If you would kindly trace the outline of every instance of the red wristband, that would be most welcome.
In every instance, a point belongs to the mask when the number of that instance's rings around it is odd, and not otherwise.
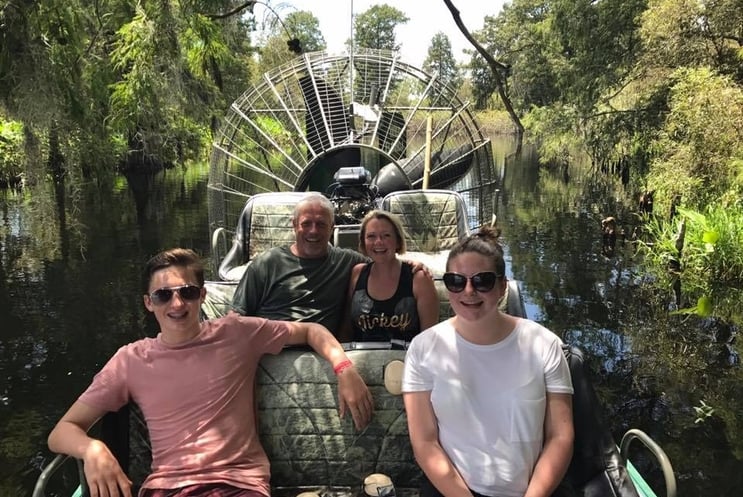
[[[334,366],[333,370],[336,375],[338,375],[348,368],[353,366],[353,364],[350,359],[346,359]]]

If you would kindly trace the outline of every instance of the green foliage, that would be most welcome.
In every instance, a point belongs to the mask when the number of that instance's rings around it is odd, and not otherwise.
[[[743,70],[740,53],[740,27],[743,20],[743,11],[738,0],[649,0],[648,9],[642,14],[642,25],[639,32],[644,43],[645,53],[642,62],[648,66],[674,69],[682,67],[712,67],[721,73],[732,76],[739,85],[743,80]]]
[[[0,185],[7,185],[19,180],[23,171],[22,162],[23,164],[23,127],[21,123],[13,121],[8,122],[0,119]]]
[[[743,120],[743,88],[733,84],[730,79],[716,74],[708,68],[694,69],[681,69],[675,72],[672,79],[675,83],[670,90],[670,109],[655,148],[656,157],[651,166],[649,186],[658,190],[663,198],[670,199],[679,194],[686,206],[699,209],[709,204],[719,202],[724,206],[740,206],[743,192],[743,130],[740,124]]]
[[[525,128],[530,134],[540,137],[539,144],[539,152],[540,162],[561,165],[566,165],[572,162],[575,157],[581,155],[581,143],[573,126],[576,121],[575,118],[565,118],[574,111],[568,108],[543,107],[535,109],[525,117],[523,123]]]
[[[210,125],[245,88],[252,65],[249,34],[240,16],[220,16],[236,7],[232,1],[210,0],[153,2],[149,0],[104,0],[92,6],[87,2],[51,0],[43,2],[22,2],[0,12],[3,29],[0,50],[0,90],[8,117],[24,123],[29,143],[42,142],[39,150],[44,151],[49,128],[59,129],[60,149],[73,173],[105,175],[126,157],[145,157],[154,164],[165,164],[202,154],[208,150]]]
[[[356,47],[389,50],[397,50],[401,47],[396,42],[395,28],[400,24],[406,23],[409,19],[403,12],[398,9],[387,4],[375,4],[365,11],[357,15],[354,21],[354,27],[355,37],[354,42]]]
[[[437,79],[441,84],[436,96],[446,93],[443,85],[447,85],[451,88],[458,88],[461,83],[461,79],[456,61],[453,55],[450,41],[447,35],[442,32],[438,32],[433,37],[429,46],[426,58],[423,63],[423,69],[431,74],[437,74]]]
[[[509,71],[502,75],[506,79],[509,93],[516,107],[527,111],[532,105],[542,106],[554,101],[557,97],[555,71],[550,53],[555,49],[550,28],[552,22],[550,14],[549,2],[542,0],[516,0],[504,6],[502,11],[497,17],[485,16],[483,29],[475,33],[477,39],[495,58],[509,67]],[[480,55],[475,53],[470,61],[473,83],[473,91],[479,109],[483,105],[485,100],[496,88],[492,72]]]
[[[679,207],[677,220],[671,223],[652,217],[645,227],[648,232],[647,242],[642,245],[647,269],[662,279],[680,277],[682,294],[685,302],[696,302],[695,306],[683,308],[680,312],[707,316],[712,315],[727,318],[741,318],[739,300],[743,287],[743,207],[727,208],[717,204],[711,204],[704,213]],[[678,272],[668,273],[669,268],[679,268]]]
[[[309,52],[322,50],[326,49],[326,43],[319,26],[319,21],[313,13],[308,11],[296,11],[287,15],[283,23],[275,23],[264,40],[260,42],[258,66],[254,74],[255,78],[260,78],[265,73],[276,67],[291,60],[297,55],[290,51],[287,44],[290,37],[298,39],[303,52]]]
[[[491,103],[493,99],[491,97],[497,89],[497,84],[490,67],[481,55],[475,54],[471,59],[467,67],[470,73],[471,91],[474,101],[474,108],[480,110],[489,109],[493,107]]]
[[[284,21],[287,30],[292,36],[300,40],[301,47],[304,52],[309,52],[325,50],[327,45],[323,35],[320,29],[319,21],[315,15],[310,11],[296,11],[287,15]]]

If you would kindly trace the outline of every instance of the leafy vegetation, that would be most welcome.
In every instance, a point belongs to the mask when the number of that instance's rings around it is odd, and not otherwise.
[[[388,50],[398,50],[400,47],[396,40],[395,29],[398,25],[406,23],[409,19],[403,12],[387,4],[377,4],[372,6],[361,14],[357,15],[354,21],[354,33],[355,31],[354,43],[355,47]]]
[[[716,313],[719,298],[710,293],[743,258],[734,227],[743,217],[743,11],[738,0],[512,0],[497,15],[487,16],[475,37],[499,63],[497,75],[479,53],[474,53],[465,73],[457,68],[447,36],[441,31],[432,38],[424,69],[438,72],[442,80],[461,89],[477,108],[494,112],[503,108],[493,96],[501,79],[508,98],[540,149],[541,161],[562,167],[586,155],[597,171],[621,175],[623,185],[636,192],[655,190],[657,220],[648,227],[656,241],[646,246],[648,257],[663,273],[671,256],[678,257],[688,303],[709,295]],[[204,158],[222,113],[252,79],[293,57],[287,39],[297,38],[303,51],[324,49],[326,41],[312,12],[292,12],[275,19],[254,48],[250,32],[253,21],[249,3],[227,0],[153,1],[104,0],[90,8],[86,2],[51,0],[44,2],[5,2],[0,9],[3,42],[0,46],[0,117],[0,182],[37,181],[47,175],[102,178],[116,170],[152,169]],[[395,28],[409,20],[405,14],[389,4],[377,4],[355,17],[355,48],[398,49]],[[694,247],[706,222],[721,234],[710,254]],[[674,255],[679,218],[687,230],[681,253]],[[669,222],[672,208],[685,214]]]
[[[569,164],[587,155],[600,171],[617,174],[631,191],[655,191],[655,217],[649,218],[645,259],[650,269],[680,285],[684,310],[731,317],[721,304],[729,293],[737,295],[743,249],[738,227],[743,221],[743,48],[743,11],[735,0],[689,2],[685,0],[513,0],[497,16],[485,17],[483,29],[475,34],[480,42],[509,68],[505,75],[509,94],[532,138],[540,144],[540,159],[547,164]],[[478,105],[497,106],[490,98],[495,84],[480,59],[472,57],[472,91]],[[686,236],[679,239],[680,221]],[[672,211],[684,213],[670,220]],[[668,274],[668,263],[676,264]]]
[[[22,162],[23,152],[22,147],[23,145],[22,124],[17,122],[6,122],[0,121],[0,187],[5,187],[17,185],[22,182],[23,172],[20,166]]]
[[[162,167],[201,156],[211,124],[242,90],[251,70],[251,48],[247,26],[238,13],[225,15],[235,7],[233,2],[224,0],[168,1],[164,2],[108,0],[90,5],[86,2],[50,0],[46,2],[5,2],[0,9],[3,42],[0,46],[0,115],[4,120],[21,122],[24,127],[24,147],[27,154],[25,167],[35,167],[40,157],[54,162],[62,158],[85,175],[105,174],[118,166],[137,169]],[[54,156],[51,144],[59,136],[59,154]]]
[[[458,88],[461,84],[461,78],[457,64],[452,52],[451,42],[446,34],[442,32],[438,32],[434,36],[431,41],[426,57],[423,63],[423,69],[429,73],[437,75],[437,79],[440,83],[440,89],[435,94],[436,97],[444,93],[444,84],[452,88]]]

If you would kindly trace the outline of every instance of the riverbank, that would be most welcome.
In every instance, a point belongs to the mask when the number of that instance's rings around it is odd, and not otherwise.
[[[515,128],[507,112],[502,110],[486,110],[484,111],[478,111],[474,112],[475,119],[479,122],[484,133],[489,136],[500,135],[510,135],[515,133]]]

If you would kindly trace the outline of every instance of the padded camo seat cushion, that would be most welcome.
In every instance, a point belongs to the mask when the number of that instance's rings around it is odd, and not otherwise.
[[[295,206],[303,198],[307,196],[308,192],[268,192],[254,195],[246,202],[237,224],[232,246],[221,262],[218,271],[221,279],[232,281],[239,281],[245,269],[246,264],[259,254],[273,247],[291,244],[295,238],[292,222],[292,217]]]
[[[271,201],[271,198],[264,198],[265,202],[253,202],[249,224],[248,260],[252,260],[257,255],[273,247],[291,244],[295,238],[292,222],[292,215],[298,198],[283,202]]]
[[[311,352],[289,349],[276,356],[267,356],[262,359],[257,378],[259,430],[261,440],[271,462],[272,487],[359,487],[366,476],[372,473],[388,474],[397,487],[417,488],[422,474],[415,463],[407,432],[407,421],[401,396],[394,396],[385,389],[383,379],[385,366],[393,360],[403,360],[405,352],[401,350],[355,350],[347,353],[370,388],[375,402],[375,413],[371,422],[362,432],[356,432],[349,414],[341,420],[338,415],[337,380],[329,364]]]
[[[424,191],[405,191],[388,194],[382,201],[382,208],[399,216],[406,232],[407,250],[414,252],[438,252],[451,249],[460,239],[469,233],[464,202],[461,196],[456,192],[445,190],[426,190]]]

